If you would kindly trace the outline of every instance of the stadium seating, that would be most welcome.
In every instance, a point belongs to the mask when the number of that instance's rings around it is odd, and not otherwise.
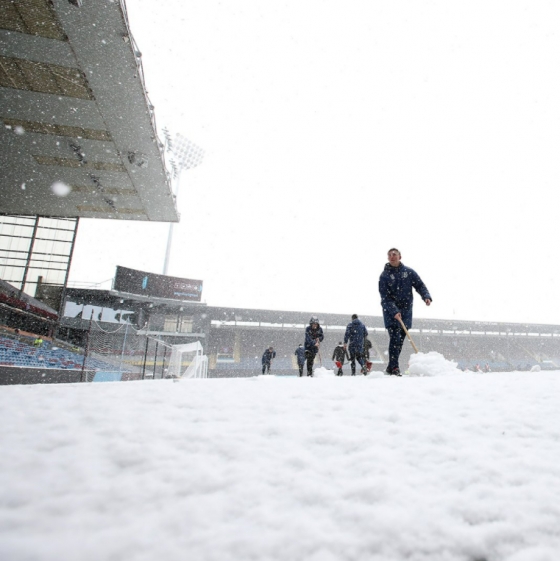
[[[82,369],[83,357],[79,354],[70,351],[56,346],[49,341],[44,341],[40,348],[33,345],[34,337],[21,337],[14,338],[4,335],[0,335],[0,365],[21,367],[36,368],[77,369]]]

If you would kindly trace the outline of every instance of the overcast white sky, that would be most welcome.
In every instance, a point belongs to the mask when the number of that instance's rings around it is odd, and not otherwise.
[[[209,305],[367,314],[380,314],[377,281],[390,246],[401,248],[404,263],[416,269],[432,293],[434,304],[429,309],[417,302],[416,317],[554,323],[560,324],[560,303],[556,292],[560,270],[556,257],[559,208],[557,190],[560,178],[560,37],[558,30],[560,4],[549,1],[343,1],[289,0],[283,2],[195,0],[126,0],[133,34],[142,52],[147,85],[159,125],[181,133],[207,151],[202,165],[184,173],[179,201],[182,220],[176,228],[169,274],[204,280],[203,298]],[[157,273],[162,273],[168,225],[82,219],[70,281],[102,281],[113,277],[116,264]]]

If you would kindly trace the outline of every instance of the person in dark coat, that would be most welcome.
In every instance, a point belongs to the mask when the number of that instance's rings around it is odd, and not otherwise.
[[[296,355],[297,359],[298,366],[299,372],[299,376],[302,377],[303,375],[303,369],[306,358],[305,353],[305,349],[303,345],[304,344],[300,344],[297,349],[296,349],[294,354]]]
[[[345,361],[345,358],[350,361],[350,357],[342,342],[338,342],[340,343],[335,348],[333,352],[332,360],[337,364],[338,370],[336,376],[343,376],[343,372],[342,367]]]
[[[274,358],[276,357],[276,353],[271,345],[263,354],[262,359],[262,374],[265,374],[265,370],[266,371],[270,374],[271,363]]]
[[[305,335],[305,352],[307,363],[307,376],[313,376],[313,364],[316,356],[319,351],[319,347],[324,337],[322,328],[320,327],[318,319],[314,316],[310,320],[309,324],[306,328]]]
[[[389,363],[386,370],[387,374],[400,376],[399,358],[406,335],[399,321],[401,319],[407,329],[411,329],[413,316],[413,288],[418,292],[428,307],[432,303],[432,298],[426,286],[415,271],[401,263],[401,253],[397,248],[391,248],[388,253],[388,261],[379,279],[379,287],[385,327],[388,331],[390,339],[389,348]]]
[[[352,376],[356,375],[356,360],[360,364],[362,374],[367,375],[367,370],[365,356],[365,340],[368,334],[367,328],[359,319],[357,314],[353,314],[351,323],[349,323],[346,329],[344,340],[344,349],[348,347],[350,356]]]

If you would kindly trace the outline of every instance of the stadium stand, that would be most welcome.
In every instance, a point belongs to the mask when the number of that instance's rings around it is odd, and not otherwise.
[[[36,337],[30,334],[26,335],[17,335],[10,336],[4,333],[0,338],[0,365],[5,366],[32,368],[73,369],[81,369],[83,364],[83,355],[58,346],[50,341],[44,340],[41,346],[37,347],[33,344]],[[106,370],[112,368],[108,364],[96,359],[91,359],[93,369]]]
[[[488,333],[461,331],[447,332],[443,329],[414,328],[410,332],[421,352],[435,351],[458,364],[458,368],[473,370],[477,368],[498,371],[529,370],[537,364],[542,369],[557,369],[560,365],[560,335],[554,327],[525,326],[514,333],[504,329]],[[229,323],[211,319],[210,330],[203,335],[202,341],[209,358],[209,377],[240,377],[255,376],[261,373],[261,358],[265,349],[272,345],[278,354],[270,369],[274,375],[298,375],[294,352],[298,345],[304,341],[305,323],[275,324],[268,322]],[[43,336],[44,343],[37,349],[33,344],[35,334],[21,332],[17,335],[13,324],[0,329],[0,367],[12,369],[41,369],[75,371],[83,368],[83,349],[77,350],[76,345],[85,348],[83,340],[77,342],[71,336],[71,330],[66,332],[69,343]],[[100,374],[120,371],[125,379],[132,379],[132,374],[125,372],[131,365],[142,372],[142,378],[163,377],[169,356],[163,347],[153,349],[153,338],[149,351],[147,345],[134,345],[134,339],[139,337],[134,330],[121,328],[117,333],[106,335],[117,339],[105,349],[105,342],[88,357],[87,369]],[[332,369],[332,352],[344,335],[343,316],[331,316],[331,325],[323,325],[325,337],[316,364]],[[374,371],[385,370],[388,341],[387,332],[378,325],[368,325],[372,347],[370,356]],[[405,371],[413,350],[407,340],[401,356],[401,366]],[[199,311],[212,318],[223,315],[219,308],[205,307]],[[271,320],[279,312],[260,310]],[[350,367],[345,364],[344,373],[350,375]],[[369,323],[379,322],[379,318],[371,317]],[[177,337],[171,337],[168,344],[174,344]],[[540,333],[530,333],[538,328]],[[128,349],[123,351],[125,341]]]
[[[560,337],[544,336],[537,337],[489,334],[477,334],[461,332],[447,334],[423,332],[413,328],[411,335],[421,352],[436,351],[448,359],[456,362],[459,368],[471,370],[488,368],[492,371],[530,370],[537,363],[543,369],[557,369],[560,364]],[[283,328],[279,326],[273,327],[214,326],[211,331],[210,370],[209,375],[217,377],[252,376],[260,374],[262,352],[272,345],[278,353],[272,365],[272,372],[277,375],[297,375],[297,365],[292,356],[298,344],[303,343],[305,324],[297,327]],[[386,366],[386,350],[388,346],[388,337],[384,329],[368,327],[373,347],[370,354],[374,371],[384,370]],[[324,366],[332,368],[332,352],[337,343],[343,339],[345,329],[341,326],[333,327],[325,327],[325,338],[321,346],[321,358]],[[401,356],[401,365],[405,370],[413,351],[409,343],[405,342]],[[350,372],[349,366],[345,366],[344,371],[347,376]],[[317,358],[316,365],[321,363]]]

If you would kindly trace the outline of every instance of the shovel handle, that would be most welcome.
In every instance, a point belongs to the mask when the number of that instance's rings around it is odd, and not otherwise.
[[[413,348],[416,354],[417,353],[419,352],[410,335],[404,323],[401,318],[397,318],[401,325]]]

